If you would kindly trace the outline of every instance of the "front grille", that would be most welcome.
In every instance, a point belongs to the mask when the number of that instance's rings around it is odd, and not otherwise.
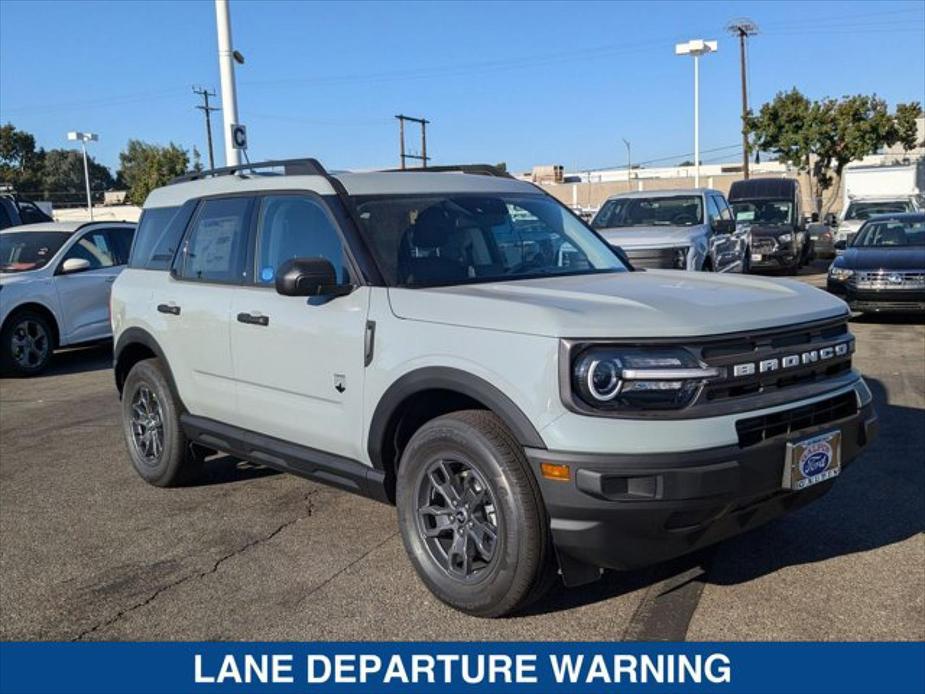
[[[772,238],[754,238],[751,245],[752,251],[756,253],[767,254],[773,253],[777,249],[778,245],[777,241]]]
[[[687,250],[680,247],[669,247],[671,248],[649,249],[623,249],[626,254],[635,268],[654,269],[676,269],[675,259],[679,250]]]
[[[848,330],[846,319],[773,330],[732,340],[707,343],[700,347],[699,358],[707,365],[721,368],[726,374],[723,379],[709,383],[701,394],[700,402],[715,402],[733,398],[771,393],[795,386],[823,382],[850,371],[854,340]],[[847,344],[846,353],[825,359],[803,360],[803,354],[833,347],[840,344]],[[736,377],[735,367],[742,364],[756,364],[755,373]],[[800,355],[799,365],[786,368],[780,363],[787,355]],[[762,372],[759,364],[768,360],[778,360],[778,368]]]
[[[765,440],[833,422],[856,414],[858,409],[857,399],[854,390],[844,394],[808,405],[766,415],[743,419],[736,422],[739,447],[744,448],[755,445]]]
[[[889,290],[925,289],[925,270],[892,271],[888,270],[876,270],[874,271],[863,271],[856,273],[852,280],[852,284],[860,289]]]

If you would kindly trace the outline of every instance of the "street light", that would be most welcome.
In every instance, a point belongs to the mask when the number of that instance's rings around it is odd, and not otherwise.
[[[631,189],[631,143],[626,138],[622,138],[626,148],[627,152],[627,191],[629,192]]]
[[[80,141],[82,149],[87,201],[87,205],[90,221],[93,221],[93,211],[91,197],[91,192],[86,145],[87,142],[93,142],[98,141],[98,135],[94,133],[88,133],[76,131],[70,131],[67,135],[68,141]]]
[[[695,175],[695,187],[699,187],[700,169],[699,124],[699,56],[718,51],[718,42],[714,40],[695,39],[684,43],[675,44],[675,55],[691,55],[694,59],[694,153]]]

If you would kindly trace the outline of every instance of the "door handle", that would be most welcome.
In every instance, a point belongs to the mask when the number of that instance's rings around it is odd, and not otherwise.
[[[157,311],[162,313],[174,315],[180,315],[182,309],[178,306],[173,304],[159,304],[157,307]]]
[[[248,313],[242,312],[237,314],[237,320],[242,323],[267,327],[269,323],[269,316],[264,315],[257,313]]]

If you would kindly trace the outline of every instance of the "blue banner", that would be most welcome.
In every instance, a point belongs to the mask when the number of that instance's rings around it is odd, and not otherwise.
[[[210,643],[0,643],[0,691],[4,694],[44,694],[64,692],[95,694],[158,694],[170,692],[308,692],[382,693],[555,692],[660,692],[762,694],[793,692],[820,694],[923,694],[925,690],[925,643],[286,643]]]

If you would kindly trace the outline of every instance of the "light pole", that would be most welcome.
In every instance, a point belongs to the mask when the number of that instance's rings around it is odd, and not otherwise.
[[[234,128],[239,125],[237,107],[234,63],[243,64],[244,60],[240,53],[232,49],[231,30],[231,24],[228,0],[215,0],[217,34],[218,40],[218,53],[220,68],[220,77],[223,117],[225,158],[227,166],[236,166],[240,164],[240,151],[234,141]]]
[[[699,56],[718,51],[718,42],[714,40],[695,39],[684,43],[675,44],[675,55],[691,55],[694,59],[694,154],[695,176],[695,187],[699,187],[700,171],[699,121]]]
[[[68,141],[80,141],[82,149],[88,213],[90,221],[93,221],[93,210],[91,196],[91,191],[86,143],[98,141],[98,135],[94,133],[90,133],[75,131],[70,131],[67,135]]]
[[[627,150],[627,182],[628,186],[627,191],[628,193],[631,189],[631,143],[626,138],[622,138]]]

